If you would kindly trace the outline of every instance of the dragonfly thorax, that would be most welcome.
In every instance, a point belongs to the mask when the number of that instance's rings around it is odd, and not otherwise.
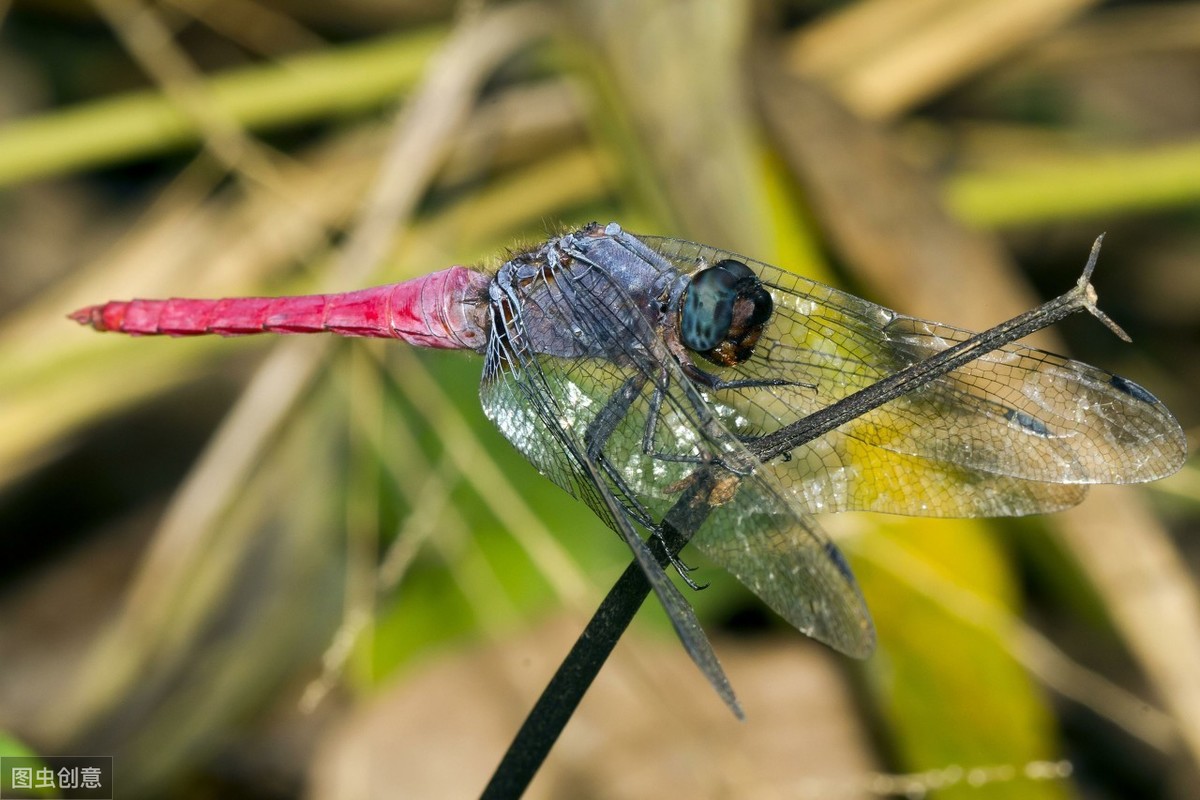
[[[679,313],[679,331],[683,344],[709,361],[720,366],[734,366],[748,360],[774,310],[772,297],[755,273],[744,263],[731,259],[725,259],[696,273],[687,288]]]

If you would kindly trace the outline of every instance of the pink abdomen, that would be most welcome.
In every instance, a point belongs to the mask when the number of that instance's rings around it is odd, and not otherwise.
[[[135,335],[185,336],[211,334],[234,336],[269,332],[284,334],[329,332],[345,336],[396,338],[421,347],[484,349],[488,275],[458,266],[408,281],[345,293],[271,298],[180,299],[115,301],[78,310],[69,316],[76,321],[102,331],[117,331]]]

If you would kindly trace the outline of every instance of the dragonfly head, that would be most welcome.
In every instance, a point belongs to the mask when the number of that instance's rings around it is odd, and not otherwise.
[[[696,273],[687,288],[679,313],[680,337],[684,345],[713,363],[722,366],[734,366],[750,358],[754,348],[773,312],[773,299],[755,273],[744,263],[731,259],[725,259]]]

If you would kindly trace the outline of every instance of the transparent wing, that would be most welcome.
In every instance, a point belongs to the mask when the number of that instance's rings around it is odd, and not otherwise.
[[[652,531],[667,517],[690,519],[696,528],[694,542],[716,562],[734,574],[798,629],[850,655],[864,656],[873,648],[874,636],[863,600],[840,554],[712,412],[672,360],[642,314],[602,270],[589,270],[576,258],[575,266],[522,291],[529,310],[574,333],[580,352],[610,351],[611,357],[559,357],[533,353],[527,344],[531,323],[519,313],[495,314],[481,393],[484,410],[502,432],[544,475],[589,504],[618,533],[633,523]],[[653,584],[673,586],[656,566],[646,568]],[[636,554],[641,543],[622,533]],[[698,495],[688,490],[702,484],[710,488]]]
[[[824,642],[849,655],[862,658],[872,653],[875,641],[874,630],[863,601],[845,559],[810,516],[797,513],[768,471],[739,481],[733,501],[714,507],[711,516],[692,541],[705,555],[731,573],[788,622],[807,635]]]
[[[518,450],[530,460],[537,469],[575,497],[584,500],[592,510],[624,539],[662,604],[688,654],[739,718],[743,716],[730,684],[690,605],[662,570],[638,534],[604,478],[601,463],[580,447],[578,437],[572,435],[558,390],[570,386],[560,368],[544,368],[541,360],[508,345],[513,339],[508,337],[491,345],[480,393],[484,412]]]
[[[1012,515],[1054,510],[1075,504],[1084,496],[1084,484],[1146,482],[1176,471],[1187,453],[1182,431],[1167,409],[1143,388],[1103,370],[1015,343],[993,352],[792,452],[790,460],[772,464],[780,480],[798,493],[809,510],[870,510],[929,516]],[[774,431],[916,362],[971,337],[971,332],[912,318],[762,263],[689,242],[644,236],[643,241],[685,272],[730,256],[746,261],[772,292],[776,311],[750,359],[735,367],[714,369],[725,380],[786,380],[793,385],[720,390],[705,398],[743,441]]]

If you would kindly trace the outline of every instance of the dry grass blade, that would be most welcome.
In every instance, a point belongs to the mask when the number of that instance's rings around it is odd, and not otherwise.
[[[423,456],[417,441],[407,425],[402,425],[388,437],[388,445],[394,445],[395,452],[403,453],[406,472],[428,476],[424,481],[414,481],[399,474],[398,459],[384,452],[381,436],[377,455],[389,477],[394,491],[406,500],[410,509],[375,571],[375,591],[382,595],[393,592],[401,581],[418,552],[437,532],[438,538],[458,542],[469,538],[469,526],[451,501],[451,489],[460,479],[460,472],[451,455],[443,453],[436,463],[429,463]]]
[[[879,295],[911,314],[930,319],[941,319],[946,308],[959,309],[963,320],[1003,319],[1035,304],[1033,294],[1014,279],[1015,270],[992,235],[960,225],[941,204],[936,183],[903,161],[886,135],[857,116],[812,81],[782,73],[775,60],[765,56],[754,64],[762,110],[784,158],[814,200],[814,211],[837,251]],[[954,280],[947,270],[971,276],[972,281]]]
[[[374,595],[393,593],[420,548],[431,543],[446,563],[458,566],[452,574],[485,634],[498,641],[501,621],[516,616],[499,577],[475,545],[469,558],[459,551],[475,542],[463,517],[450,502],[453,484],[466,480],[511,533],[546,578],[562,603],[578,614],[591,599],[587,581],[578,565],[534,512],[487,452],[480,446],[451,401],[415,355],[403,349],[396,354],[402,365],[397,369],[380,360],[378,347],[361,348],[363,357],[374,356],[375,381],[388,382],[416,408],[425,425],[437,431],[446,448],[436,465],[428,463],[410,430],[403,422],[385,439],[379,432],[362,430],[362,415],[351,414],[363,445],[369,447],[391,479],[391,489],[406,500],[410,509],[377,570],[372,556],[369,574],[348,575],[349,592],[358,594],[358,602],[348,601],[341,628],[324,659],[322,675],[306,690],[302,704],[310,710],[333,685],[351,651],[351,644],[366,630]],[[403,453],[405,476],[399,475],[397,453]],[[366,388],[361,386],[347,397],[350,402]],[[374,396],[383,396],[383,386],[375,385]],[[411,479],[413,475],[428,476],[422,483]]]
[[[799,33],[792,42],[787,60],[795,70],[814,76],[830,86],[851,107],[865,118],[891,119],[1042,36],[1094,4],[1096,0],[1020,0],[998,4],[989,0],[920,0],[864,0]]]
[[[1018,764],[979,765],[966,768],[956,764],[937,769],[905,774],[869,773],[849,779],[814,779],[801,782],[794,797],[798,800],[856,800],[863,797],[882,798],[924,798],[932,792],[942,793],[963,788],[975,795],[986,787],[1004,792],[1007,784],[1018,782],[1017,791],[1023,782],[1066,781],[1074,772],[1071,762],[1066,760],[1052,761],[1039,760]]]
[[[186,568],[213,533],[213,524],[245,482],[246,477],[288,416],[301,393],[318,368],[326,349],[323,342],[289,341],[278,347],[263,365],[177,495],[132,586],[125,611],[99,648],[91,668],[81,671],[80,682],[64,704],[62,735],[77,729],[136,680],[144,659],[167,633],[177,639],[183,632],[170,600],[186,581]],[[408,213],[435,174],[447,143],[464,123],[474,95],[499,61],[543,31],[533,6],[512,6],[480,16],[472,25],[456,30],[431,68],[430,76],[398,121],[400,147],[410,159],[404,182]],[[372,264],[361,263],[338,277],[352,283],[364,279]]]
[[[1026,59],[1030,66],[1037,67],[1062,62],[1094,61],[1098,59],[1110,59],[1134,53],[1192,52],[1200,48],[1200,8],[1193,4],[1156,3],[1152,4],[1118,6],[1107,9],[1104,14],[1089,17],[1036,47]]]
[[[285,419],[295,400],[316,374],[324,348],[320,341],[296,340],[277,348],[258,373],[212,441],[172,504],[131,585],[122,614],[102,638],[56,717],[59,727],[50,735],[64,741],[83,727],[94,714],[101,713],[134,685],[148,658],[161,649],[172,650],[192,636],[194,627],[204,618],[204,603],[190,596],[187,609],[179,606],[203,552],[221,553],[230,560],[246,543],[224,541],[214,524],[246,482],[249,471],[278,432],[278,426],[264,423]],[[220,598],[223,586],[211,585],[209,599]]]
[[[1093,492],[1086,503],[1056,518],[1056,529],[1100,593],[1121,635],[1175,720],[1193,763],[1200,764],[1200,594],[1170,537],[1142,500],[1119,488],[1102,487]]]
[[[153,77],[165,94],[196,122],[203,135],[207,149],[230,171],[276,193],[281,191],[277,172],[264,147],[252,139],[231,115],[227,113],[207,94],[202,77],[175,42],[172,34],[155,7],[127,0],[94,0],[95,5],[121,39],[125,47]]]
[[[405,362],[400,372],[405,378],[396,382],[396,388],[404,393],[430,427],[439,430],[445,439],[447,456],[451,459],[463,477],[487,504],[490,511],[509,531],[539,568],[561,599],[576,611],[591,599],[588,582],[575,563],[520,495],[517,490],[469,432],[466,422],[454,409],[452,402],[432,379],[414,354],[405,351],[396,355]],[[390,377],[394,373],[389,370],[384,373]]]
[[[250,51],[266,55],[274,55],[285,52],[315,49],[323,44],[322,40],[295,20],[264,4],[248,0],[221,0],[217,3],[206,0],[165,0],[166,5],[183,11],[225,37]]]
[[[377,440],[382,433],[385,414],[382,386],[377,372],[362,351],[351,349],[347,356],[335,363],[328,380],[342,389],[342,401],[350,428],[344,509],[344,535],[340,537],[345,559],[341,624],[323,655],[321,675],[307,687],[300,700],[301,709],[311,713],[329,689],[333,687],[360,636],[366,635],[369,646],[373,632],[369,623],[374,618],[376,597],[374,576],[381,543],[380,499],[381,489],[373,456]]]
[[[575,3],[578,27],[593,39],[604,58],[605,78],[616,83],[603,111],[606,126],[627,125],[628,146],[623,153],[632,180],[641,181],[644,194],[660,201],[660,218],[679,220],[678,230],[717,245],[761,253],[774,244],[770,209],[759,184],[762,166],[757,157],[753,117],[743,85],[740,58],[750,24],[745,3],[681,4],[667,1],[605,0],[598,3]]]
[[[380,175],[343,252],[342,267],[339,278],[364,281],[388,247],[398,221],[410,215],[434,174],[414,167],[421,164],[440,167],[452,149],[454,131],[462,129],[484,80],[497,66],[530,41],[549,33],[552,18],[546,7],[531,3],[519,3],[488,12],[456,31],[446,48],[432,64],[428,77],[407,104],[384,158]],[[436,124],[438,120],[453,121],[454,125]]]

